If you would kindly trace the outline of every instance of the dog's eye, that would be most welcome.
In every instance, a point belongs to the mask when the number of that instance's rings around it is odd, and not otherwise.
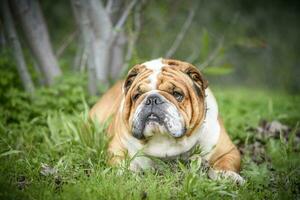
[[[182,101],[184,97],[182,93],[175,91],[174,90],[173,95],[179,103],[180,102]]]
[[[142,95],[139,93],[137,93],[133,95],[132,100],[135,101]]]

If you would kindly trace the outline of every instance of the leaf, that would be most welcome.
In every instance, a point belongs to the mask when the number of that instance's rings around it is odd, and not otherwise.
[[[209,47],[210,43],[208,31],[205,29],[204,28],[201,38],[201,42],[200,57],[201,60],[206,60],[209,54],[210,49]]]
[[[212,75],[226,75],[231,73],[235,70],[233,70],[233,66],[231,64],[227,63],[228,64],[224,64],[220,66],[210,66],[204,69],[205,74]]]
[[[22,151],[16,150],[11,150],[7,151],[3,153],[0,154],[0,157],[2,157],[14,154],[22,153]]]

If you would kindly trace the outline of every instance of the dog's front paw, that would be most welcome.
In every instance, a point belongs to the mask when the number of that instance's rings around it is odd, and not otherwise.
[[[219,170],[215,170],[211,168],[208,172],[208,176],[213,180],[218,180],[222,178],[229,179],[238,184],[239,185],[243,185],[245,182],[244,178],[241,177],[238,173],[231,171]]]

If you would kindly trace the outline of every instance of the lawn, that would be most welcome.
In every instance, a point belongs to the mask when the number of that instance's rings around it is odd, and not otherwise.
[[[88,108],[97,100],[88,96],[82,86],[75,85],[79,81],[66,78],[63,83],[59,83],[51,89],[39,89],[33,99],[16,88],[5,86],[6,83],[1,83],[1,91],[2,95],[0,107],[0,199],[170,199],[300,199],[300,158],[299,154],[300,146],[299,126],[300,118],[300,96],[291,95],[275,91],[265,91],[258,89],[232,88],[213,88],[218,101],[221,113],[231,137],[243,153],[242,168],[241,175],[247,180],[243,186],[238,186],[228,180],[213,181],[208,178],[205,169],[200,168],[198,163],[184,163],[177,161],[170,163],[162,163],[158,171],[146,171],[141,174],[135,174],[127,170],[126,164],[119,168],[112,168],[106,164],[107,156],[105,151],[107,140],[104,136],[105,126],[86,121]],[[269,127],[276,124],[275,131]]]

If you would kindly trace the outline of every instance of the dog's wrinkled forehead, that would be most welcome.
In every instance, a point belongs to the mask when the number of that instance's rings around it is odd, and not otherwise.
[[[148,87],[147,90],[154,90],[158,89],[159,81],[159,75],[165,75],[169,77],[165,79],[171,79],[177,76],[183,76],[187,75],[186,78],[193,82],[197,86],[203,90],[207,87],[207,81],[203,77],[199,70],[195,67],[189,63],[177,60],[159,58],[149,61],[143,63],[135,66],[129,71],[128,75],[124,84],[124,89],[125,95],[129,89],[133,87],[137,84],[147,82]],[[172,69],[171,71],[167,69]]]
[[[167,66],[167,64],[163,63],[163,59],[159,58],[159,59],[152,60],[144,63],[141,65],[144,66],[148,69],[151,69],[152,71],[152,73],[149,77],[150,83],[150,85],[153,90],[157,89],[157,78],[160,73],[161,73],[162,67]]]

